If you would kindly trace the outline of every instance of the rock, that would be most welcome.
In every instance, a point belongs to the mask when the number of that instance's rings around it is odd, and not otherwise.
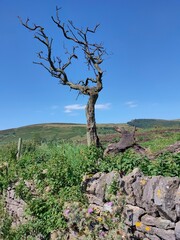
[[[175,206],[175,195],[179,186],[180,182],[180,179],[177,177],[167,177],[165,178],[161,177],[161,178],[158,185],[156,187],[154,193],[154,202],[155,206],[157,206],[159,213],[159,214],[165,218],[175,222],[177,218],[177,215],[175,211],[174,212]]]
[[[163,219],[159,217],[158,218],[145,214],[147,215],[142,216],[141,220],[142,222],[143,223],[150,226],[154,226],[158,228],[167,229],[173,229],[175,227],[175,223],[174,223],[169,220]]]
[[[175,232],[176,240],[180,240],[180,222],[179,220],[176,224],[175,228]]]
[[[105,173],[98,173],[86,180],[86,191],[89,201],[89,203],[94,205],[96,210],[97,206],[100,212],[109,211],[113,218],[115,211],[113,210],[121,204],[121,210],[120,214],[123,216],[126,232],[129,236],[129,240],[133,236],[136,238],[152,240],[171,240],[180,239],[180,179],[177,177],[170,177],[156,176],[150,177],[144,176],[138,168],[136,168],[128,175],[121,178],[120,177],[119,173],[115,172]],[[108,192],[109,188],[115,180],[117,183],[117,191],[123,195],[123,204],[117,201],[118,193],[115,197],[115,201],[113,198],[109,198]],[[117,206],[113,206],[115,202]],[[107,232],[111,230],[107,228]]]
[[[125,223],[130,226],[135,226],[137,221],[138,222],[139,222],[141,217],[145,212],[143,209],[136,206],[128,205],[126,205],[124,211],[124,213],[126,217]]]
[[[101,206],[109,199],[105,199],[108,194],[106,192],[108,188],[109,187],[110,187],[113,182],[116,181],[118,185],[119,183],[120,185],[120,176],[118,172],[113,171],[109,173],[98,173],[91,177],[93,178],[84,180],[87,182],[81,185],[85,186],[84,187],[84,192],[85,190],[90,203],[93,203]]]
[[[135,182],[138,177],[142,177],[143,175],[139,168],[135,168],[132,172],[127,175],[123,177],[123,181],[125,182],[124,189],[127,194],[131,194],[132,189],[131,186],[133,182]]]
[[[134,198],[137,206],[141,207],[142,205],[142,201],[143,191],[148,180],[148,178],[142,177],[138,177],[137,175],[136,181],[132,183],[132,186]]]
[[[88,179],[86,179],[87,183],[86,181],[86,190],[85,188],[86,193],[91,194],[95,194],[95,191],[97,187],[99,180],[101,177],[104,177],[105,173],[98,173],[94,175],[93,174],[92,178]]]
[[[149,234],[145,234],[145,236],[146,236],[148,240],[160,240],[160,238],[158,236]],[[143,238],[143,240],[144,240],[144,239]]]
[[[88,194],[85,196],[87,196],[89,204],[95,204],[99,206],[103,206],[104,205],[104,201],[103,203],[102,199],[99,198],[92,194]]]
[[[175,202],[175,207],[177,216],[180,220],[180,185],[176,193]]]
[[[133,239],[141,239],[145,240],[145,234],[144,233],[139,231],[135,231],[134,233],[134,237],[136,237]]]
[[[27,220],[24,213],[24,210],[26,206],[26,203],[21,199],[17,197],[16,196],[14,186],[12,187],[8,187],[7,193],[6,196],[6,209],[10,216],[12,216],[12,227],[15,228],[20,224],[22,224],[26,222]]]
[[[127,203],[130,204],[134,205],[136,204],[134,194],[132,185],[136,180],[138,178],[142,177],[143,175],[139,168],[135,168],[131,173],[126,176],[123,177],[124,185],[124,190],[127,195],[126,200]]]
[[[157,235],[159,237],[164,240],[176,240],[175,235],[175,231],[173,230],[166,230],[158,228],[152,228],[153,233]]]
[[[58,232],[56,231],[52,231],[54,232],[51,232],[50,236],[50,240],[56,240],[58,237]]]
[[[146,211],[148,213],[154,216],[157,216],[157,208],[154,204],[154,191],[156,187],[159,183],[161,177],[159,176],[155,176],[151,178],[149,178],[148,177],[147,182],[144,187],[143,192],[141,205]]]
[[[98,180],[97,187],[96,185],[95,193],[96,197],[102,199],[103,202],[105,199],[105,190],[107,186],[108,185],[109,185],[113,182],[114,172],[110,172],[112,173],[106,173],[108,174],[103,173],[101,177]]]

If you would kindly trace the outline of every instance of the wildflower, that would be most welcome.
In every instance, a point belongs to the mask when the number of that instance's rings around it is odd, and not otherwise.
[[[95,209],[95,213],[98,214],[101,212],[99,208],[96,207]]]
[[[135,225],[137,227],[141,227],[142,225],[142,223],[140,222],[136,222]]]
[[[114,205],[113,204],[113,202],[106,202],[105,205],[110,206]]]
[[[112,212],[112,208],[113,202],[108,202],[104,204],[104,211],[107,211]]]
[[[162,194],[160,189],[158,189],[157,192],[157,196],[160,198]]]
[[[89,208],[88,211],[89,215],[90,214],[94,211],[93,208]]]
[[[140,180],[140,185],[144,186],[147,182],[147,180],[143,179]]]
[[[103,237],[104,238],[105,237],[105,233],[106,232],[102,231],[99,233],[99,237]]]
[[[146,231],[150,231],[151,229],[151,227],[147,226],[145,228]]]
[[[103,219],[101,217],[97,217],[98,222],[102,222]]]
[[[68,215],[70,212],[69,208],[68,210],[67,208],[64,212],[64,215],[67,216],[68,216]]]

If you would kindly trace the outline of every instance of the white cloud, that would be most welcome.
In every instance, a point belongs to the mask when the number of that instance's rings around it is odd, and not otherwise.
[[[98,109],[104,110],[109,109],[111,104],[109,103],[105,103],[107,104],[99,104],[95,105],[95,108]]]
[[[68,105],[63,108],[65,108],[65,112],[68,113],[70,113],[75,110],[80,110],[85,109],[85,105],[75,104],[71,105]]]
[[[130,108],[134,108],[138,106],[136,102],[134,101],[129,101],[124,104]]]
[[[65,109],[64,112],[67,113],[72,113],[73,111],[80,110],[84,110],[86,106],[87,105],[74,104],[72,105],[68,105],[63,108]],[[102,110],[109,109],[110,107],[110,103],[105,103],[107,104],[99,104],[95,105],[95,108],[98,109]]]

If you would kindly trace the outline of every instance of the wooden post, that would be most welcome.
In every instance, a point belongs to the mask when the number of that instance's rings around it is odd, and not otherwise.
[[[19,138],[18,143],[17,156],[16,154],[17,159],[18,161],[21,155],[22,142],[22,138]]]

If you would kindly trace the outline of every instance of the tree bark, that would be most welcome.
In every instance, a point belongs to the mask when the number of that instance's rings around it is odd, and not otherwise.
[[[123,128],[115,128],[116,131],[120,133],[121,133],[121,138],[119,142],[110,144],[107,147],[104,152],[104,156],[108,155],[109,154],[117,154],[117,153],[126,151],[127,149],[132,147],[135,151],[136,152],[142,155],[145,155],[146,153],[146,149],[142,147],[136,143],[135,132],[136,132],[136,128],[135,127],[133,131],[128,131]]]
[[[98,98],[98,94],[93,94],[95,95],[90,95],[89,98],[88,102],[86,106],[86,111],[87,129],[87,146],[94,145],[98,147],[100,143],[99,144],[99,139],[97,133],[96,123],[95,118],[95,105]]]
[[[121,133],[121,138],[119,142],[111,144],[108,145],[104,152],[104,155],[113,154],[111,153],[115,154],[120,152],[124,152],[127,149],[134,146],[136,143],[135,137],[135,133],[136,129],[133,129],[135,130],[131,132],[126,130],[123,128],[116,128],[116,131],[120,133]]]
[[[84,30],[75,26],[72,21],[68,21],[68,24],[62,23],[59,14],[59,9],[57,6],[56,11],[56,17],[52,17],[53,21],[56,25],[62,32],[65,39],[71,41],[74,46],[70,52],[66,49],[67,58],[65,62],[62,61],[61,56],[53,56],[53,39],[48,36],[45,31],[44,27],[35,24],[31,26],[29,24],[29,18],[24,22],[19,18],[22,25],[31,31],[35,32],[34,38],[35,38],[47,49],[45,54],[43,50],[38,53],[39,62],[35,62],[33,63],[38,64],[46,69],[51,75],[59,80],[60,84],[68,86],[72,89],[77,90],[81,94],[89,96],[89,99],[86,108],[87,130],[87,142],[89,147],[92,144],[99,147],[99,139],[97,135],[96,125],[95,118],[95,104],[98,98],[98,94],[103,88],[102,82],[103,72],[100,65],[101,65],[103,61],[103,57],[106,52],[102,44],[92,43],[89,39],[89,34],[95,34],[99,24],[98,24],[92,29],[88,28],[88,27]],[[94,77],[88,77],[85,79],[80,78],[79,81],[71,81],[66,70],[71,66],[73,60],[78,60],[78,56],[76,54],[76,49],[78,48],[84,53],[85,63],[89,69],[94,73]]]

